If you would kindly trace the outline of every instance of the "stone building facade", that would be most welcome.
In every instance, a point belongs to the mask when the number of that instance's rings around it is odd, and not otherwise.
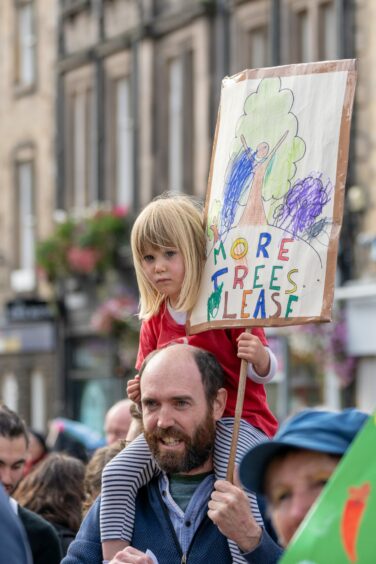
[[[347,204],[349,221],[353,221],[354,233],[351,280],[336,292],[340,303],[344,304],[349,330],[348,349],[357,359],[356,387],[355,400],[357,404],[370,411],[375,409],[376,387],[375,371],[376,367],[376,197],[375,170],[376,138],[375,134],[376,116],[376,62],[375,49],[376,5],[370,0],[355,0],[352,4],[354,11],[354,51],[358,61],[358,80],[353,127],[353,144],[351,168],[352,172],[351,185],[348,192]]]
[[[221,81],[224,76],[234,74],[243,69],[350,57],[354,56],[352,6],[345,0],[256,0],[247,1],[118,0],[90,2],[67,0],[60,2],[59,22],[58,81],[58,206],[68,209],[86,206],[94,199],[102,199],[127,205],[137,210],[154,196],[166,190],[181,191],[204,198],[210,163],[211,147],[217,115]],[[353,278],[352,257],[354,234],[353,221],[346,222],[339,268],[341,282]],[[286,399],[286,379],[270,393]],[[277,410],[282,417],[289,407],[286,400]],[[320,394],[318,401],[332,401],[327,396]]]
[[[346,206],[338,266],[338,303],[348,312],[350,329],[362,340],[359,320],[374,298],[375,231],[374,227],[373,146],[372,124],[375,118],[373,67],[375,6],[371,0],[57,0],[7,0],[0,3],[1,40],[5,47],[0,56],[0,136],[7,141],[0,146],[0,182],[5,198],[0,214],[0,230],[3,235],[0,262],[0,291],[4,302],[19,296],[33,296],[32,277],[23,271],[29,269],[30,244],[24,250],[25,269],[19,261],[18,241],[29,241],[30,226],[15,234],[17,204],[14,197],[15,173],[27,185],[31,176],[36,187],[34,201],[36,237],[42,238],[51,230],[53,209],[82,211],[96,201],[109,201],[137,211],[154,196],[166,190],[182,191],[203,198],[205,194],[222,77],[244,69],[341,58],[359,57],[359,75],[350,153]],[[90,381],[90,375],[70,368],[68,356],[60,350],[55,399],[52,410],[80,418],[80,400],[94,383],[111,398],[122,392],[119,382],[112,378],[110,367]],[[81,358],[88,358],[95,344],[88,323],[88,312],[78,308],[76,300],[68,333],[69,343]],[[376,352],[358,346],[352,351],[358,358],[358,376],[350,400],[368,408],[368,391]],[[35,26],[25,40],[16,45],[13,33],[18,8],[31,5],[34,12]],[[318,396],[320,401],[339,405],[341,393],[337,387]],[[31,86],[18,84],[22,72],[29,81],[30,61],[36,59],[36,79]],[[281,381],[273,391],[286,400],[279,410],[281,417],[288,408],[286,382]],[[16,62],[22,59],[19,74],[15,74]],[[28,25],[27,14],[19,25]]]
[[[44,431],[48,419],[56,409],[57,385],[55,365],[55,328],[53,317],[46,304],[39,299],[35,263],[35,248],[38,238],[45,237],[51,229],[53,212],[55,205],[55,163],[54,146],[55,124],[55,102],[56,26],[57,6],[48,0],[4,0],[0,5],[0,185],[1,196],[0,217],[0,299],[3,307],[0,329],[0,396],[8,405],[21,413],[32,426]]]

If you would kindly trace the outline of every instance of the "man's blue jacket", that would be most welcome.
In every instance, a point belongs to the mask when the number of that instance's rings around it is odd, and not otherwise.
[[[32,564],[32,559],[31,552],[28,543],[25,532],[20,521],[11,508],[8,495],[4,491],[2,485],[0,485],[0,562],[6,564]]]
[[[60,564],[102,564],[103,558],[100,537],[100,497],[98,497],[86,516],[75,539],[70,545],[66,556]],[[141,550],[151,549],[160,560],[159,564],[163,564],[163,552],[167,547],[171,548],[176,541],[171,523],[168,519],[163,526],[170,527],[167,537],[156,537],[157,541],[153,542],[149,534],[148,526],[143,529],[142,505],[136,509],[135,535],[132,544]],[[264,530],[259,547],[252,552],[244,556],[246,562],[253,564],[275,564],[284,552],[270,537]],[[226,539],[217,531],[218,549],[213,554],[211,559],[207,557],[203,561],[207,564],[220,562],[224,564],[231,562]],[[181,551],[175,546],[176,550],[175,555],[171,560],[171,552],[168,553],[168,564],[181,563]],[[145,495],[151,492],[146,487],[143,492],[139,492],[138,501],[142,500],[146,502],[151,500]],[[161,504],[158,511],[164,513],[165,509],[162,499],[157,501]],[[188,563],[195,562],[188,553]],[[156,544],[162,550],[162,558],[158,552]],[[156,496],[152,502],[152,507],[158,498]],[[156,528],[153,534],[159,535]],[[157,495],[154,490],[153,496]],[[217,557],[221,550],[221,555]]]
[[[179,564],[183,561],[187,561],[192,564],[213,563],[231,564],[232,560],[226,539],[210,519],[206,515],[196,531],[189,548],[187,555],[183,555],[181,548],[158,487],[158,479],[154,479],[146,486],[140,489],[136,501],[136,513],[132,546],[144,552],[149,548],[155,555],[159,564]],[[67,554],[61,564],[82,564],[86,563],[101,564],[102,558],[99,524],[100,499],[98,498],[86,516],[74,541],[70,545]]]

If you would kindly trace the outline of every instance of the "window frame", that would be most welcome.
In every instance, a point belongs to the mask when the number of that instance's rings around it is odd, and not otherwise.
[[[281,42],[282,64],[289,64],[305,62],[312,62],[322,60],[320,56],[320,47],[322,38],[320,26],[320,10],[323,6],[333,4],[335,25],[334,34],[335,32],[336,55],[335,59],[340,58],[338,31],[337,21],[341,17],[340,8],[336,0],[282,0],[281,27]],[[306,12],[308,20],[307,26],[308,34],[308,48],[309,54],[306,61],[302,61],[300,55],[298,41],[298,23],[297,19],[302,12]]]
[[[130,117],[133,121],[131,128],[130,138],[132,139],[132,146],[131,153],[129,157],[132,166],[131,181],[131,188],[127,205],[134,210],[135,202],[135,193],[136,167],[135,156],[137,149],[135,142],[135,133],[137,116],[132,115],[134,108],[133,100],[134,88],[133,79],[131,71],[131,54],[130,50],[126,50],[108,58],[104,63],[105,73],[105,178],[105,199],[109,200],[115,204],[124,205],[124,203],[119,202],[118,195],[118,151],[117,86],[121,80],[125,80],[129,81],[130,105]]]
[[[36,167],[36,155],[34,143],[26,143],[16,149],[13,156],[14,182],[13,181],[14,191],[14,241],[13,266],[12,270],[23,270],[34,271],[36,266],[35,259],[35,250],[38,238],[37,225],[37,190]],[[21,200],[20,167],[26,165],[30,165],[31,191],[31,206],[32,212],[31,214],[33,223],[31,230],[33,237],[34,254],[31,266],[21,264],[22,256],[21,243],[22,245],[21,229],[20,204]]]
[[[38,37],[37,22],[36,5],[35,0],[14,0],[14,41],[13,46],[14,66],[14,75],[13,79],[14,85],[14,92],[17,97],[31,94],[35,91],[37,84],[38,62]],[[31,44],[28,48],[31,50],[30,59],[32,61],[31,78],[30,82],[25,82],[22,78],[22,56],[20,26],[20,19],[21,11],[30,6],[31,14],[31,31],[30,29]]]
[[[65,145],[64,160],[65,178],[66,178],[64,198],[64,204],[66,209],[79,212],[99,199],[98,180],[96,173],[97,159],[97,134],[95,78],[94,69],[90,64],[66,74],[64,78],[64,100],[65,108],[64,141]],[[75,154],[75,106],[78,96],[82,96],[84,100],[84,111],[83,115],[85,148],[83,157],[84,175],[83,188],[76,189],[77,172]],[[83,196],[78,202],[78,197],[81,192]]]
[[[272,12],[270,0],[257,0],[257,1],[240,5],[236,8],[232,24],[232,31],[231,35],[232,41],[231,52],[233,56],[230,62],[231,74],[239,73],[246,68],[251,68],[251,65],[245,54],[249,52],[251,42],[251,36],[253,31],[257,31],[261,29],[265,30],[265,66],[269,66],[272,64],[271,29],[271,24]]]

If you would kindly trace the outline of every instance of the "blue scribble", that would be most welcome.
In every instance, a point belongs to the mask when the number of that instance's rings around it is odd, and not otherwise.
[[[246,207],[245,213],[247,218],[247,208],[249,208],[249,193],[247,198],[242,199],[246,191],[253,190],[253,184],[256,183],[256,193],[259,198],[262,211],[261,215],[265,216],[262,204],[262,188],[265,176],[267,179],[270,174],[277,150],[286,138],[289,132],[287,129],[270,152],[269,144],[265,141],[259,143],[255,151],[248,147],[245,137],[241,134],[240,138],[243,148],[229,163],[229,171],[226,176],[221,217],[221,226],[219,235],[222,237],[230,230],[233,225],[239,204]],[[256,219],[251,216],[246,219],[242,215],[239,225],[248,221],[248,224],[254,224],[249,220]],[[260,212],[254,211],[257,218],[257,225],[260,219]],[[268,222],[264,217],[265,223]]]
[[[319,173],[316,175],[312,174],[307,177],[296,182],[289,190],[286,194],[281,205],[277,207],[274,213],[274,225],[292,233],[295,236],[305,237],[304,235],[311,239],[316,238],[325,226],[325,222],[315,221],[322,213],[324,207],[330,200],[330,196],[332,189],[332,185],[329,179],[325,186]]]
[[[321,233],[323,233],[328,225],[331,225],[332,221],[327,217],[323,217],[308,228],[307,229],[305,235],[306,235],[305,239],[310,243],[313,239],[317,239]]]
[[[249,147],[245,150],[241,150],[229,163],[229,169],[225,183],[223,199],[223,204],[221,214],[220,234],[223,235],[229,231],[233,224],[238,206],[243,194],[253,179],[254,173],[255,160],[257,151],[252,151]]]

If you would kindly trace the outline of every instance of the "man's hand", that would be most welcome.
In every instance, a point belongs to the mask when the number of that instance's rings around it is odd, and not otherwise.
[[[144,553],[132,547],[129,546],[124,549],[116,554],[114,558],[111,560],[109,564],[153,564],[153,559],[149,557]]]
[[[127,394],[129,399],[138,404],[141,400],[140,383],[140,376],[136,375],[134,379],[129,380],[127,384]]]
[[[216,524],[223,535],[236,543],[242,552],[249,552],[257,546],[260,540],[262,531],[261,527],[257,524],[252,514],[247,496],[241,488],[224,480],[217,480],[214,485],[214,490],[208,505],[209,509],[208,514],[209,518]]]

